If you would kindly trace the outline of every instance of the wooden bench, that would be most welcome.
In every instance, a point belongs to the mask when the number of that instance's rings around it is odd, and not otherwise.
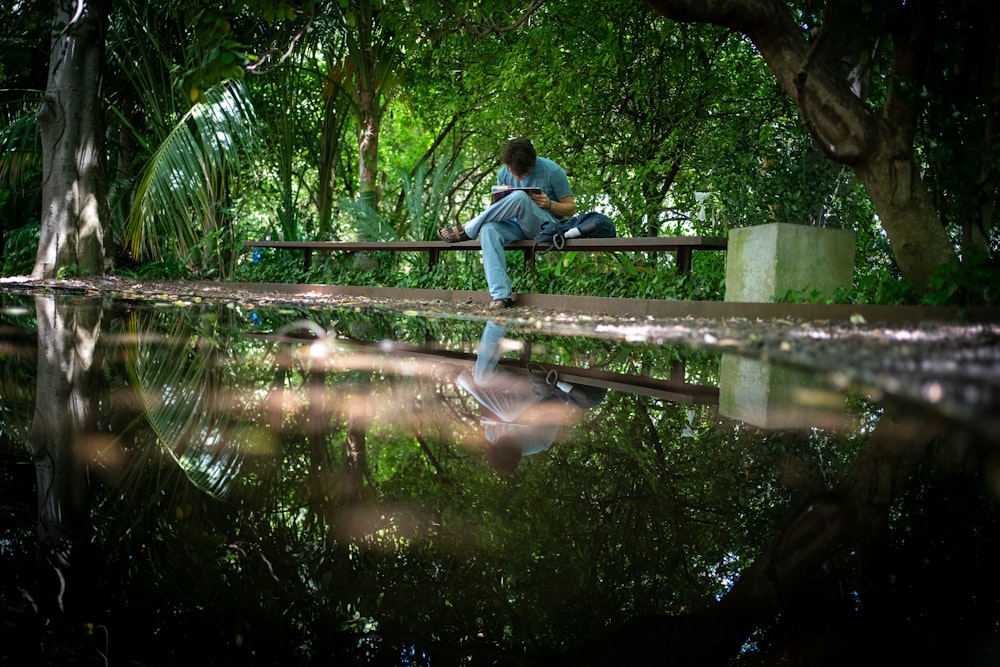
[[[676,252],[676,269],[679,274],[690,273],[692,254],[694,250],[727,250],[728,240],[724,237],[688,236],[667,237],[583,238],[567,240],[564,247],[559,250],[552,248],[552,252],[576,251],[581,252]],[[304,268],[308,271],[312,266],[313,252],[428,252],[430,267],[439,263],[441,251],[480,251],[480,246],[477,240],[454,243],[436,241],[333,242],[305,241],[246,241],[243,246],[249,249],[266,248],[303,251],[304,255]],[[525,240],[508,243],[505,249],[523,252],[525,266],[531,270],[535,268],[536,253],[534,241]]]

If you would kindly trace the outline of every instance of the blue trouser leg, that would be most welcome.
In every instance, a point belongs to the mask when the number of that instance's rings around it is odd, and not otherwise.
[[[536,236],[542,225],[549,217],[526,193],[516,192],[489,206],[484,212],[465,225],[466,233],[472,238],[479,238],[483,254],[484,271],[491,297],[495,299],[511,297],[512,287],[507,271],[507,263],[504,247],[509,241],[532,239]]]
[[[497,367],[502,354],[500,343],[507,331],[507,326],[490,320],[484,329],[477,354],[474,370],[474,379],[477,384],[487,384],[497,372]]]
[[[504,247],[508,242],[527,238],[520,227],[516,223],[509,221],[489,222],[483,224],[479,232],[479,239],[482,250],[484,270],[489,292],[492,298],[497,299],[510,297],[512,293],[512,284],[507,271],[507,259]]]
[[[540,230],[542,224],[549,219],[547,214],[525,193],[520,191],[511,194],[490,206],[482,213],[465,225],[466,233],[472,238],[476,238],[482,225],[489,222],[515,221],[523,230],[525,234],[524,238],[534,238]]]

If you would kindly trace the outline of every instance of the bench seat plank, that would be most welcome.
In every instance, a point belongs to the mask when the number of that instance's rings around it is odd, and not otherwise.
[[[659,252],[677,252],[677,272],[686,274],[690,269],[692,250],[726,250],[729,240],[724,237],[694,236],[660,237],[579,238],[567,240],[561,251],[604,252],[640,251]],[[360,252],[365,251],[428,252],[430,266],[437,265],[441,251],[481,250],[477,240],[455,243],[441,241],[389,241],[375,242],[353,241],[248,241],[243,244],[245,248],[265,248],[302,250],[304,254],[304,264],[306,271],[311,268],[313,252]],[[526,265],[533,269],[536,255],[534,240],[522,240],[508,243],[505,247],[510,250],[523,251]],[[557,249],[544,246],[538,249],[544,252]]]
[[[477,240],[454,243],[439,241],[394,241],[372,242],[333,241],[248,241],[243,244],[248,248],[310,249],[318,251],[424,251],[433,249],[442,250],[479,250],[480,246]],[[582,238],[566,240],[565,250],[620,251],[639,251],[644,250],[671,251],[681,247],[690,247],[694,249],[726,249],[728,240],[724,237],[679,236],[673,237]],[[510,242],[506,247],[512,249],[534,248],[534,241],[523,240]]]

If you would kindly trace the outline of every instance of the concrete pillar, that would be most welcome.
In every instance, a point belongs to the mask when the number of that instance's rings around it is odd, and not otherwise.
[[[848,291],[852,286],[855,258],[855,234],[852,230],[824,228],[786,223],[771,223],[750,227],[730,230],[727,257],[725,302],[770,302],[784,297],[790,291],[800,293],[811,302],[814,291],[816,301],[833,298],[838,287]]]
[[[813,373],[801,369],[725,353],[721,358],[719,408],[720,415],[762,428],[779,430],[816,428],[843,429],[848,424],[845,395],[828,387]]]

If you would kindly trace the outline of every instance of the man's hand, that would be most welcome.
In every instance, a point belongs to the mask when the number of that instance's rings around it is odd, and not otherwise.
[[[530,196],[535,203],[540,207],[547,210],[551,207],[551,201],[546,194],[542,193],[543,194],[531,194]]]
[[[544,209],[559,217],[569,217],[575,214],[576,210],[575,199],[571,194],[559,200],[552,200],[543,194],[541,195],[532,195],[533,201]]]

